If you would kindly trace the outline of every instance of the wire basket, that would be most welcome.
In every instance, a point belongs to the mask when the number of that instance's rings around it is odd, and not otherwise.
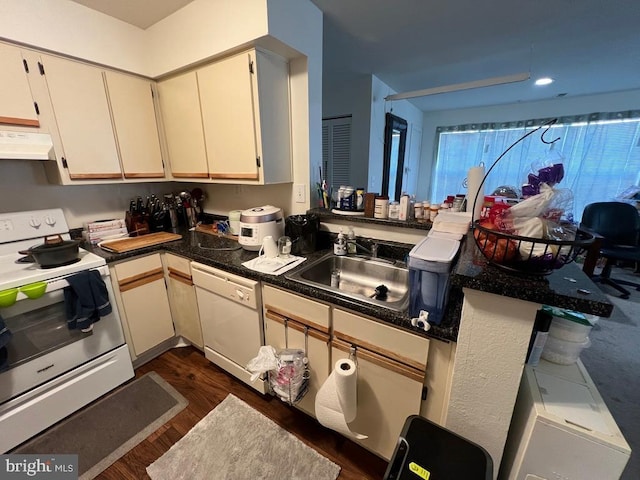
[[[519,236],[487,228],[481,225],[479,221],[475,221],[472,226],[475,243],[488,262],[504,270],[537,275],[546,275],[575,260],[576,257],[593,243],[595,237],[587,232],[577,230],[575,240],[569,241],[551,240]]]
[[[578,255],[589,247],[594,242],[594,236],[587,232],[577,229],[574,240],[553,240],[520,236],[488,228],[480,224],[481,220],[472,219],[472,230],[476,245],[489,263],[507,271],[536,275],[547,275],[567,264],[575,260]],[[544,135],[558,119],[551,119],[518,139],[497,158],[488,170],[480,185],[484,184],[488,175],[498,162],[517,144],[542,128],[546,128],[541,137],[541,141],[548,144],[555,143],[560,137],[550,141],[544,140]],[[478,199],[476,195],[472,212],[475,211],[475,203]]]

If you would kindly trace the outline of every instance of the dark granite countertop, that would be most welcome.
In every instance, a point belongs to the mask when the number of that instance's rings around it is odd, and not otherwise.
[[[98,247],[84,246],[85,248],[106,259],[107,263],[112,263],[159,251],[167,251],[213,267],[219,268],[232,273],[279,287],[365,315],[385,323],[389,323],[413,333],[447,341],[456,341],[461,307],[461,296],[459,301],[451,301],[440,326],[433,326],[428,333],[411,325],[411,320],[407,312],[400,312],[354,300],[310,287],[294,280],[290,280],[284,275],[273,276],[254,271],[242,266],[242,263],[256,257],[257,253],[242,249],[230,251],[212,249],[220,246],[220,240],[214,235],[198,232],[183,232],[182,239],[121,254],[110,253]],[[331,251],[328,247],[304,256],[308,259],[299,268],[325,255]],[[450,299],[457,298],[454,292]],[[294,273],[295,269],[286,273]]]
[[[452,273],[451,284],[459,288],[464,287],[495,294],[605,317],[609,317],[613,310],[613,306],[599,288],[583,272],[580,264],[570,263],[546,276],[535,276],[511,273],[489,264],[475,244],[473,237],[469,234],[462,246],[458,261]],[[579,293],[582,291],[590,293]]]
[[[347,215],[332,213],[332,210],[321,208],[314,208],[307,211],[317,215],[321,221],[326,220],[340,220],[347,221],[351,223],[372,224],[380,225],[393,228],[407,228],[423,230],[430,230],[432,225],[430,221],[424,222],[420,222],[413,220],[406,221],[377,219],[361,216]]]
[[[413,333],[446,341],[456,341],[461,314],[463,295],[462,288],[467,288],[605,317],[611,316],[613,306],[606,297],[581,270],[580,266],[572,263],[545,277],[539,277],[509,273],[487,263],[470,236],[463,241],[460,253],[451,275],[451,285],[448,302],[441,325],[433,325],[429,333],[412,326],[408,312],[398,312],[340,296],[302,284],[283,275],[277,276],[259,273],[241,265],[258,254],[241,249],[231,251],[214,249],[221,245],[218,237],[205,233],[190,231],[183,233],[182,239],[121,254],[110,253],[97,247],[84,246],[89,250],[106,259],[107,263],[119,261],[158,251],[167,251],[235,274],[289,290],[357,312],[385,323],[389,323]],[[428,223],[386,221],[359,217],[343,217],[322,209],[314,209],[310,212],[318,213],[321,219],[346,218],[368,223],[391,224],[396,228],[417,228],[428,230],[432,224]],[[320,250],[306,256],[308,260],[298,268],[323,256],[331,251],[327,242],[320,242]],[[401,251],[402,244],[386,246],[395,254]],[[591,293],[579,293],[578,290],[585,290]],[[386,254],[383,248],[380,255]]]

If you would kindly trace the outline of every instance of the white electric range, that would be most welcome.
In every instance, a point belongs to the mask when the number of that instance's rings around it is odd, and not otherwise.
[[[14,304],[0,308],[0,318],[9,333],[0,337],[0,430],[7,433],[0,436],[0,452],[6,452],[53,424],[133,377],[133,369],[121,325],[105,259],[83,249],[79,249],[77,262],[52,268],[42,268],[19,252],[44,243],[44,238],[51,235],[60,235],[65,241],[70,239],[69,228],[61,208],[23,212],[0,213],[0,292],[38,282],[46,282],[46,291],[40,298],[31,299],[19,290]],[[64,290],[70,288],[67,277],[89,270],[98,271],[107,291],[112,308],[111,313],[100,318],[89,332],[68,327]]]

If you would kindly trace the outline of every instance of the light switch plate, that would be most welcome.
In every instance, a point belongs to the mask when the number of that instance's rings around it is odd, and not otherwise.
[[[295,184],[294,187],[295,202],[298,203],[305,203],[306,201],[306,184]]]

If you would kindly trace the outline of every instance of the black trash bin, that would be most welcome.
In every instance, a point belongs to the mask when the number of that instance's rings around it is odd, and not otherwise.
[[[291,238],[292,242],[292,255],[313,253],[316,249],[317,234],[319,229],[319,219],[317,215],[313,214],[296,215],[288,216],[285,221],[285,234]]]

